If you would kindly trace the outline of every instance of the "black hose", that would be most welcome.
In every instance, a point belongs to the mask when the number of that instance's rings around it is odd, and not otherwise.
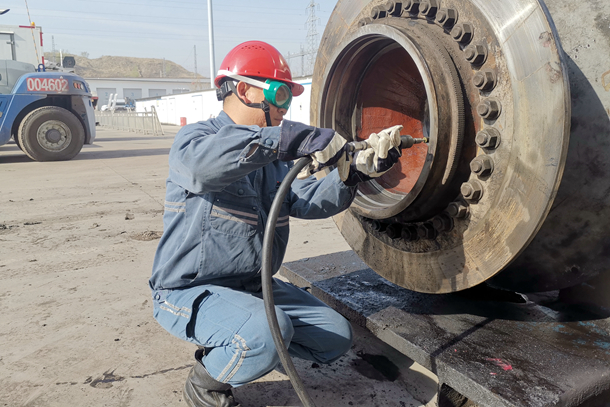
[[[272,336],[281,362],[289,377],[293,387],[305,407],[315,407],[314,403],[307,392],[297,372],[291,359],[281,334],[275,310],[272,285],[272,252],[277,220],[285,197],[291,187],[292,183],[300,171],[312,161],[310,157],[306,157],[300,159],[288,173],[280,185],[270,209],[264,235],[262,255],[262,270],[261,274],[263,298],[267,317]]]

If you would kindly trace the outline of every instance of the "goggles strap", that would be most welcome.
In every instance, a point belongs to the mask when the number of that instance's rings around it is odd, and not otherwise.
[[[261,109],[264,111],[266,120],[267,127],[272,127],[272,125],[270,115],[270,107],[269,103],[265,100],[262,101],[260,105],[261,105]]]
[[[235,95],[242,104],[251,108],[258,108],[262,109],[265,114],[266,121],[267,127],[272,127],[270,115],[270,106],[268,102],[264,100],[260,103],[247,103],[240,98],[235,87],[235,85],[232,80],[227,80],[229,81],[224,82],[221,88],[222,89],[226,84],[230,91],[225,94],[224,95],[223,99],[231,92],[235,94]]]
[[[226,97],[232,93],[232,91],[229,85],[227,84],[232,81],[224,81],[226,82],[222,83],[221,87],[216,89],[217,100],[219,101],[223,101]]]
[[[268,90],[271,86],[265,82],[261,81],[248,77],[237,74],[227,70],[219,70],[217,75],[223,75],[233,79],[247,83],[253,86]]]

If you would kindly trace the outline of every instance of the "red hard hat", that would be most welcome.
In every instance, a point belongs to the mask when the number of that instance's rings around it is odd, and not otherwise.
[[[300,96],[304,91],[304,87],[297,83],[293,82],[291,72],[287,62],[277,49],[267,43],[259,41],[249,41],[241,44],[232,49],[226,56],[219,68],[219,72],[215,79],[215,84],[218,89],[222,85],[223,79],[227,77],[222,71],[228,71],[241,76],[256,77],[281,81],[286,83],[290,86],[293,96]]]

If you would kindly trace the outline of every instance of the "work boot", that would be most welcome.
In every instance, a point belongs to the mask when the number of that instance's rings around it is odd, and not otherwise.
[[[188,407],[240,407],[240,405],[235,401],[231,390],[232,386],[228,384],[220,382],[211,377],[203,365],[201,359],[204,354],[204,349],[198,349],[195,353],[196,362],[188,375],[183,392],[183,396]]]

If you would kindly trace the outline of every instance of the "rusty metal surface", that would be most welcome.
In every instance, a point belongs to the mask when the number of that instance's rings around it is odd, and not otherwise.
[[[280,273],[297,285],[311,287],[312,293],[356,323],[368,329],[381,339],[438,375],[440,383],[446,384],[479,405],[488,407],[503,406],[605,406],[610,402],[610,310],[599,309],[594,313],[568,307],[551,297],[538,297],[538,301],[516,302],[522,297],[514,294],[491,291],[456,293],[437,295],[423,294],[403,289],[382,278],[365,265],[352,251],[306,259],[284,265]]]
[[[470,42],[460,43],[452,38],[451,30],[417,13],[368,21],[372,8],[387,2],[340,0],[331,17],[319,50],[312,86],[312,123],[334,128],[349,138],[367,137],[363,134],[401,121],[415,131],[428,119],[431,141],[423,167],[418,164],[423,153],[417,151],[412,166],[404,162],[388,178],[362,185],[354,208],[334,219],[350,245],[370,267],[394,283],[420,292],[441,293],[463,290],[488,280],[495,285],[527,292],[570,287],[610,268],[610,244],[605,231],[610,225],[610,136],[610,62],[606,56],[610,54],[610,3],[601,1],[575,5],[567,0],[537,1],[444,0],[440,7],[458,10],[457,24],[471,24],[475,32]],[[453,94],[447,81],[439,80],[441,73],[429,53],[430,41],[446,50],[453,63],[464,94],[463,145],[457,153],[455,174],[439,181],[438,167],[448,167],[450,152],[438,153],[451,137],[439,135],[440,122],[449,112],[437,109],[441,96]],[[435,216],[449,210],[453,201],[467,208],[466,216],[454,216],[452,229],[425,234],[418,240],[395,237],[397,228],[429,228]],[[350,65],[364,49],[373,55],[374,46],[391,50],[391,45],[398,45],[396,64],[388,64]],[[482,147],[474,140],[480,130],[493,130],[502,137],[497,147]],[[493,161],[493,172],[484,176],[471,171],[470,162],[479,155]],[[475,74],[490,71],[495,81],[491,87],[475,86]],[[465,60],[470,47],[485,50],[484,60],[475,63]],[[420,106],[424,93],[429,107],[429,117],[420,118],[409,106]],[[499,102],[498,117],[482,115],[481,104]],[[352,99],[335,96],[340,85],[356,90]],[[463,192],[480,184],[483,196],[470,200]],[[418,32],[428,32],[427,41],[417,36]],[[379,75],[377,92],[370,86]],[[382,220],[382,228],[366,219]]]
[[[356,132],[356,138],[360,140],[367,139],[371,133],[376,133],[386,128],[388,122],[403,125],[403,133],[418,138],[424,137],[424,120],[426,105],[426,94],[422,79],[415,64],[407,52],[400,48],[396,48],[382,56],[367,72],[362,81],[362,85],[358,94],[356,105],[361,107],[361,116]],[[406,195],[412,190],[423,170],[428,150],[426,146],[421,144],[409,149],[404,150],[403,155],[397,165],[381,177],[378,183],[386,190],[393,193]],[[391,93],[379,93],[380,89],[393,89]],[[394,69],[396,65],[401,66],[401,70]]]

